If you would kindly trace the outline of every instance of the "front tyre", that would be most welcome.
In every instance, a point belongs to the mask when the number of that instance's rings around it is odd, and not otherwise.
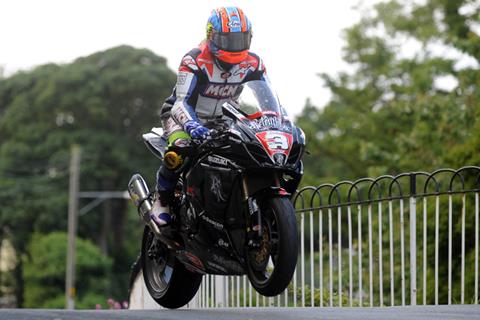
[[[154,235],[149,227],[145,227],[142,242],[141,263],[145,284],[151,296],[157,303],[163,307],[172,309],[181,307],[188,303],[195,295],[200,285],[202,279],[202,275],[191,272],[184,267]]]
[[[259,248],[247,248],[247,255],[248,276],[253,287],[261,294],[265,296],[274,296],[283,292],[290,282],[294,273],[296,265],[298,252],[298,235],[294,209],[290,201],[286,198],[276,198],[266,199],[260,203],[260,210],[262,218],[262,235]]]

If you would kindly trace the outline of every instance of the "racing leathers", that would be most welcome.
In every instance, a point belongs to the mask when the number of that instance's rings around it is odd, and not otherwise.
[[[222,104],[236,95],[238,89],[243,83],[254,80],[268,81],[262,60],[256,55],[250,52],[245,60],[237,64],[231,65],[227,68],[221,66],[211,53],[206,43],[202,43],[199,47],[192,50],[183,57],[178,72],[177,81],[172,95],[166,99],[161,111],[162,124],[168,139],[169,146],[173,145],[180,147],[187,145],[191,137],[195,139],[206,139],[209,130],[203,127],[203,122],[222,117]],[[154,202],[153,219],[161,225],[169,222],[168,206],[173,196],[173,190],[178,179],[178,174],[163,163],[157,173],[157,188],[159,200]]]

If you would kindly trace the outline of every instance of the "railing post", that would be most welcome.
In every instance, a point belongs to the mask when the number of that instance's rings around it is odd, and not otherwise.
[[[416,270],[417,266],[416,259],[417,250],[416,241],[416,174],[411,172],[410,177],[410,200],[409,198],[410,206],[410,211],[409,209],[410,217],[410,279],[410,305],[416,305],[416,296],[417,292],[416,277]]]
[[[225,307],[228,305],[226,304],[227,298],[226,281],[226,277],[224,276],[215,275],[214,277],[215,293],[215,303],[214,307]]]

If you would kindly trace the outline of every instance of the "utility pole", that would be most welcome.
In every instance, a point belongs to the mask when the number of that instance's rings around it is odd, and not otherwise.
[[[69,195],[68,218],[68,237],[67,260],[66,277],[65,296],[66,298],[65,309],[74,309],[75,305],[74,300],[76,293],[75,282],[76,246],[77,224],[78,217],[79,187],[79,175],[81,148],[77,145],[73,145],[71,148],[71,154],[69,172]]]

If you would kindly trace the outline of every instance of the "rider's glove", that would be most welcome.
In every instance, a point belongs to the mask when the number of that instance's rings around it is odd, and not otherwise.
[[[198,140],[206,140],[210,134],[210,130],[199,123],[195,121],[192,120],[187,122],[184,125],[184,129],[193,139]]]

